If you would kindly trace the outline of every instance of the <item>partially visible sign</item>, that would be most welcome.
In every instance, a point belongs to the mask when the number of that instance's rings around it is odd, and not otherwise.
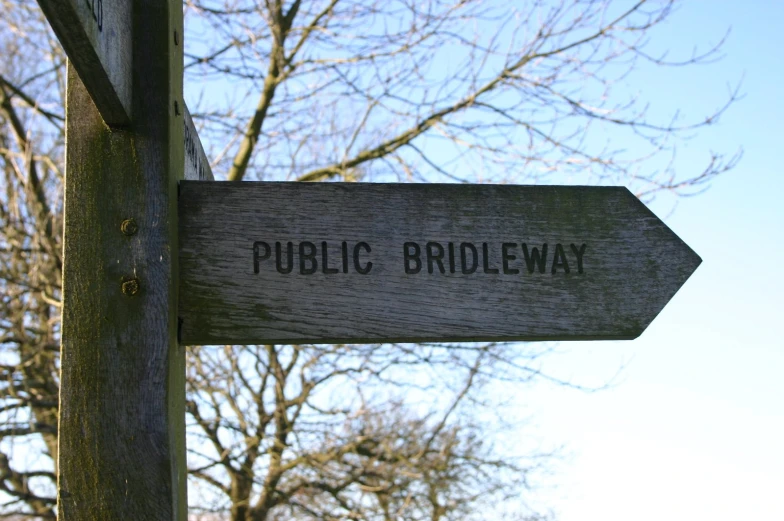
[[[632,339],[640,335],[701,262],[699,257],[624,187],[608,187],[319,183],[197,183],[181,182],[179,201],[180,248],[179,257],[181,342],[188,344],[327,343],[350,342]]]
[[[184,136],[185,158],[184,178],[187,180],[202,181],[214,179],[211,168],[189,110],[186,104],[184,108]]]
[[[109,126],[123,126],[129,124],[131,116],[132,14],[132,0],[38,0],[40,6],[104,120]]]

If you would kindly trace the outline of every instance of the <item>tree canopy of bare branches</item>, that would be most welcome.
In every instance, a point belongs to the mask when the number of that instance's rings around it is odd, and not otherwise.
[[[694,65],[717,58],[722,42],[679,60],[648,53],[650,40],[675,7],[673,2],[566,1],[562,2],[423,2],[270,2],[256,6],[254,2],[193,2],[188,3],[187,21],[192,27],[186,62],[187,72],[204,82],[198,109],[205,121],[214,121],[215,165],[231,179],[369,180],[537,182],[571,174],[584,183],[626,183],[643,198],[662,191],[690,194],[735,163],[737,156],[709,152],[703,171],[678,174],[669,160],[681,139],[700,127],[713,123],[736,98],[736,91],[729,91],[725,104],[709,114],[685,116],[676,107],[654,111],[624,81],[637,66]],[[636,143],[633,153],[614,143],[622,140]],[[230,97],[222,93],[228,81],[233,85]]]
[[[370,181],[536,183],[570,179],[585,184],[626,184],[640,197],[693,195],[736,164],[739,154],[706,151],[704,170],[684,173],[677,168],[677,146],[705,126],[714,124],[739,95],[733,87],[713,112],[695,114],[678,107],[652,107],[634,77],[637,68],[695,67],[720,57],[722,39],[680,59],[661,52],[665,21],[678,14],[675,0],[531,0],[522,2],[454,0],[313,0],[186,0],[186,95],[218,177],[229,180]],[[528,453],[495,443],[497,432],[508,427],[525,434],[507,415],[517,397],[498,392],[547,376],[539,364],[548,347],[493,344],[436,345],[298,345],[190,347],[187,380],[190,501],[194,518],[240,521],[313,520],[442,521],[460,519],[536,519],[536,508],[527,508],[536,471],[548,465],[548,453]],[[0,21],[0,373],[0,518],[55,518],[63,187],[65,56],[34,2],[1,0]]]

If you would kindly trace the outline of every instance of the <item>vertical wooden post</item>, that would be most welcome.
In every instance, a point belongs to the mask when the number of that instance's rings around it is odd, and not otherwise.
[[[184,429],[184,351],[177,341],[177,181],[183,176],[182,4],[180,0],[134,0],[133,11],[132,122],[120,131],[107,127],[71,64],[68,69],[62,346],[59,442],[58,508],[62,520],[184,520],[187,514]]]

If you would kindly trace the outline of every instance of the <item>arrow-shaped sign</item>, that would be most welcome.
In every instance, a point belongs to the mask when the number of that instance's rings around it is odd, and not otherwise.
[[[700,258],[626,188],[614,187],[323,183],[229,183],[183,181],[179,195],[180,249],[179,253],[181,342],[191,344],[323,343],[354,342],[632,339],[640,335],[701,262]]]

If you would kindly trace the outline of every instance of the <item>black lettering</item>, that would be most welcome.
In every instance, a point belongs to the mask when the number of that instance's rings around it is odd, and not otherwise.
[[[365,249],[367,253],[371,252],[370,246],[365,242],[360,242],[355,245],[353,252],[353,257],[355,270],[359,273],[364,275],[368,274],[371,270],[373,265],[369,260],[363,268],[360,264],[359,255],[359,249]]]
[[[269,245],[265,242],[259,241],[253,242],[253,261],[254,273],[257,274],[260,272],[260,262],[269,258],[271,254],[271,250]],[[260,254],[260,250],[263,246],[264,253]]]
[[[432,274],[434,270],[433,269],[433,264],[434,260],[438,266],[439,270],[442,274],[446,272],[445,271],[442,261],[444,254],[444,249],[439,243],[435,242],[428,242],[426,245],[426,253],[428,268],[428,273]],[[433,253],[435,249],[439,253]]]
[[[583,256],[585,252],[587,246],[584,242],[579,249],[579,251],[575,244],[571,244],[571,249],[575,255],[577,260],[578,271],[579,275],[583,273]]]
[[[525,261],[529,273],[534,273],[537,264],[540,273],[545,273],[546,268],[547,248],[547,243],[543,244],[541,252],[541,257],[539,250],[533,246],[530,254],[526,243],[522,243],[522,247]]]
[[[279,273],[286,274],[290,273],[292,271],[294,263],[293,259],[294,249],[292,242],[287,242],[287,264],[286,268],[282,268],[282,247],[280,242],[275,242],[276,256],[276,268]]]
[[[502,243],[502,266],[504,274],[518,274],[519,270],[515,268],[509,268],[509,262],[515,260],[516,256],[509,253],[510,249],[516,248],[516,243]]]
[[[102,23],[103,19],[102,6],[103,0],[86,0],[86,3],[89,8],[91,12],[92,17],[97,23],[100,32],[102,30]]]
[[[455,273],[456,270],[455,259],[454,243],[450,242],[449,241],[448,246],[449,263],[450,269],[450,273]]]
[[[190,130],[185,120],[183,120],[184,124],[184,139],[185,139],[184,143],[186,155],[190,156],[191,158],[193,154],[192,149],[192,141],[190,137]]]
[[[405,242],[403,246],[404,262],[405,274],[418,274],[421,270],[422,264],[420,258],[420,248],[418,244],[414,242]],[[415,263],[415,267],[411,268],[410,262],[412,259]],[[411,248],[413,248],[413,252],[410,252]]]
[[[556,246],[552,266],[551,273],[554,274],[557,272],[557,268],[561,267],[567,275],[570,271],[564,250],[561,244],[557,242]]]
[[[496,268],[489,268],[489,249],[487,243],[483,243],[482,247],[483,249],[483,269],[484,273],[493,274],[499,274],[499,270]]]
[[[342,262],[343,260],[342,266],[343,274],[348,273],[349,262],[348,257],[348,247],[347,242],[343,241],[341,246],[342,254]]]
[[[300,274],[307,275],[314,274],[317,270],[317,262],[316,258],[317,250],[316,245],[308,241],[304,241],[299,243],[299,262]],[[310,266],[306,268],[306,261],[309,261]],[[306,247],[310,251],[306,252]]]
[[[321,245],[322,247],[322,270],[324,274],[335,274],[339,272],[339,268],[328,268],[328,245],[326,241],[322,241]]]
[[[461,243],[460,247],[461,259],[461,266],[463,274],[472,274],[476,271],[478,263],[478,252],[475,246],[471,243]],[[472,253],[472,264],[469,269],[467,263],[466,249],[470,249]]]

